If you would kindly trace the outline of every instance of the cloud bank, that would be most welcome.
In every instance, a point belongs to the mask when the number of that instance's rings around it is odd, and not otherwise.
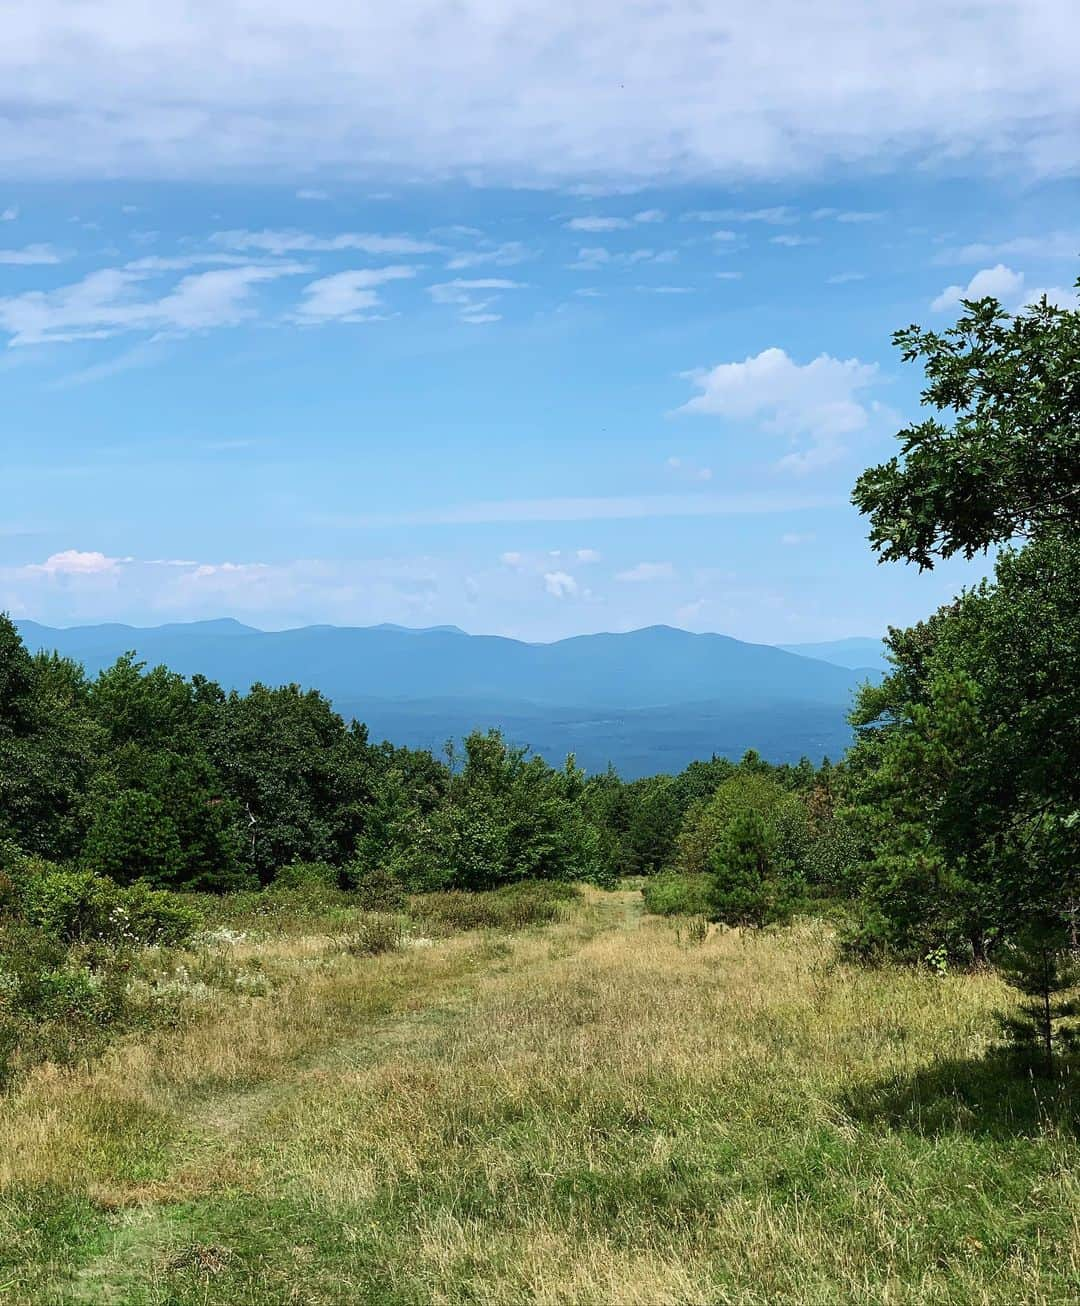
[[[882,159],[985,160],[1044,174],[1076,171],[1080,97],[1080,29],[1073,0],[900,0],[867,16],[866,0],[735,0],[723,5],[686,0],[599,0],[584,8],[564,0],[401,0],[393,7],[310,0],[302,6],[241,0],[180,0],[162,7],[131,0],[39,0],[8,13],[0,56],[5,112],[0,121],[0,166],[6,176],[293,177],[310,195],[320,174],[476,177],[539,184],[617,178],[780,176],[815,172],[832,162],[882,165]]]

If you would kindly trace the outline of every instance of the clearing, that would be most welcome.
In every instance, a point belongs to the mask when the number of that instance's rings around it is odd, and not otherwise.
[[[0,1109],[0,1296],[11,1303],[111,1303],[162,1306],[363,1303],[687,1303],[1051,1303],[1080,1301],[1080,1166],[1074,1098],[1065,1088],[1003,1078],[983,1056],[1005,994],[993,977],[858,971],[834,964],[827,926],[811,923],[757,937],[715,930],[700,944],[670,921],[642,916],[637,891],[590,892],[562,923],[515,933],[468,932],[373,958],[353,955],[331,934],[297,933],[216,945],[265,976],[267,992],[210,992],[195,1015],[166,1030],[126,1040],[89,1068],[37,1071]]]

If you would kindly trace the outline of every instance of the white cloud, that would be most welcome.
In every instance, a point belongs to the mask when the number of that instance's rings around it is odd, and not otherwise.
[[[594,271],[607,266],[612,262],[612,254],[604,247],[586,247],[579,249],[576,261],[568,266],[573,270]]]
[[[20,249],[12,249],[0,250],[0,264],[14,266],[54,265],[60,262],[63,256],[52,246],[45,244],[33,244]]]
[[[50,577],[67,576],[91,576],[114,572],[120,564],[132,559],[111,558],[100,552],[69,549],[53,554],[40,564],[29,564],[26,571],[41,573]]]
[[[808,442],[810,447],[787,454],[779,464],[784,470],[806,471],[835,459],[842,451],[841,437],[864,428],[869,422],[869,409],[857,396],[878,380],[878,367],[855,359],[841,360],[824,354],[804,365],[796,363],[780,348],[770,348],[741,362],[722,364],[684,374],[701,392],[677,411],[757,422],[763,429]]]
[[[1073,287],[1040,287],[1026,291],[1023,303],[1024,307],[1039,303],[1044,297],[1051,305],[1066,309],[1077,310],[1078,300],[1077,292]]]
[[[155,298],[140,294],[148,274],[127,269],[103,269],[88,275],[82,281],[47,292],[33,291],[0,300],[0,330],[9,334],[11,346],[88,339],[104,339],[127,331],[186,332],[234,325],[255,315],[250,300],[256,285],[311,270],[304,264],[283,263],[217,269],[184,277],[170,291]]]
[[[497,302],[502,291],[523,289],[525,284],[504,278],[458,278],[448,282],[430,285],[427,289],[434,303],[459,306],[461,320],[471,325],[484,325],[501,320],[501,315],[489,311],[491,305]]]
[[[335,320],[348,322],[365,320],[366,311],[377,306],[381,300],[375,288],[392,281],[413,278],[417,270],[410,266],[399,265],[375,269],[354,270],[331,275],[312,282],[304,288],[302,300],[297,310],[297,320],[312,323]]]
[[[463,279],[459,278],[445,283],[437,283],[427,287],[435,303],[461,303],[469,300],[469,292],[480,290],[485,291],[502,291],[523,288],[523,284],[509,279],[494,278]]]
[[[617,217],[593,216],[584,216],[571,219],[564,224],[570,230],[594,233],[613,231],[630,228],[633,224],[626,219]]]
[[[474,249],[457,253],[447,261],[446,267],[450,270],[463,270],[473,267],[488,264],[496,266],[515,266],[533,257],[532,251],[522,243],[517,241],[501,242],[482,242]]]
[[[302,188],[296,192],[296,198],[303,201],[308,201],[319,202],[328,200],[330,197],[327,191],[319,189]]]
[[[523,560],[523,554],[518,551],[506,551],[500,555],[500,560],[504,565],[514,568],[520,566]]]
[[[564,223],[564,226],[571,230],[593,233],[609,232],[629,229],[635,224],[654,224],[663,222],[667,215],[663,210],[653,208],[639,211],[629,219],[617,216],[589,215],[573,218]]]
[[[964,299],[978,299],[990,296],[1005,302],[1011,302],[1021,294],[1025,277],[1002,263],[975,273],[966,286],[954,285],[948,287],[934,299],[931,305],[932,311],[939,312],[955,307]]]
[[[817,220],[830,219],[847,224],[859,224],[877,221],[884,217],[883,213],[878,211],[841,210],[836,208],[819,208],[811,214],[812,218]]]
[[[639,292],[666,295],[680,295],[693,293],[693,288],[684,286],[666,285],[649,286],[647,285],[637,285],[633,288]]]
[[[1020,236],[996,242],[974,243],[944,251],[935,259],[936,263],[955,264],[987,262],[992,259],[1017,258],[1031,258],[1072,261],[1080,255],[1080,232],[1055,231],[1041,236]]]
[[[583,564],[591,564],[601,561],[601,555],[597,550],[589,548],[577,549],[575,554],[577,561]]]
[[[567,266],[572,270],[593,271],[615,266],[634,266],[647,263],[670,264],[677,261],[678,253],[674,250],[657,250],[649,248],[641,248],[622,253],[612,254],[608,249],[601,247],[587,247],[579,249],[577,260]]]
[[[11,206],[0,211],[0,221],[15,221],[19,215],[19,211],[17,207]]]
[[[629,569],[616,574],[616,580],[628,583],[646,583],[674,578],[676,568],[669,562],[642,562]]]
[[[367,233],[344,233],[333,236],[321,236],[296,230],[267,230],[262,231],[234,230],[214,233],[212,240],[218,245],[237,250],[255,250],[278,256],[291,253],[346,252],[354,251],[374,255],[420,255],[438,251],[442,247],[437,244],[403,235],[386,235]]]
[[[332,170],[413,178],[451,175],[553,185],[582,180],[607,188],[671,176],[732,179],[820,174],[824,165],[880,164],[882,159],[1004,161],[1034,173],[1075,170],[1080,32],[1072,0],[1000,0],[942,5],[939,0],[902,0],[869,13],[865,0],[788,0],[721,5],[665,0],[627,7],[623,0],[598,0],[587,10],[526,0],[403,0],[391,8],[323,0],[255,7],[247,0],[165,7],[110,0],[73,7],[68,0],[36,0],[7,24],[0,50],[0,83],[12,128],[0,136],[0,170],[7,176],[206,176],[320,177]]]
[[[782,234],[770,238],[770,243],[780,246],[794,248],[812,245],[819,243],[818,237],[791,234]]]
[[[827,284],[841,285],[865,280],[865,274],[854,272],[843,272],[831,275],[827,279]]]
[[[547,593],[558,599],[576,597],[579,592],[578,582],[569,574],[564,571],[545,572],[544,579],[545,589]]]
[[[781,543],[786,546],[795,547],[814,542],[816,536],[812,533],[808,533],[786,532],[781,537]]]
[[[124,264],[125,271],[145,273],[162,273],[170,271],[184,270],[200,266],[214,265],[221,266],[253,266],[257,261],[246,255],[202,252],[188,255],[158,256],[145,256]],[[265,266],[273,267],[278,265],[275,260],[266,260]]]
[[[682,214],[683,220],[708,223],[721,222],[738,222],[761,223],[769,225],[787,225],[798,221],[798,214],[790,206],[774,206],[758,209],[743,209],[729,208],[717,210],[693,210]]]

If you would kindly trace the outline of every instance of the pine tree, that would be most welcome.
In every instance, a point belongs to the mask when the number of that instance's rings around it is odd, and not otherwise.
[[[1080,1032],[1070,1022],[1080,1014],[1080,1003],[1069,993],[1080,986],[1080,965],[1071,949],[1068,928],[1060,919],[1049,915],[1041,915],[1033,920],[1002,955],[999,964],[1003,978],[1023,995],[1018,1016],[1002,1017],[1002,1024],[1013,1050],[1032,1059],[1048,1074],[1054,1070],[1055,1051],[1077,1047]]]
[[[785,918],[789,913],[789,893],[777,847],[776,833],[757,811],[746,811],[735,816],[728,825],[712,858],[712,879],[710,901],[712,918],[725,924],[759,927]]]

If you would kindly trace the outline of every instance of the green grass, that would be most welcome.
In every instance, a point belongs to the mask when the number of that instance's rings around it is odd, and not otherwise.
[[[329,1306],[338,1303],[686,1303],[1066,1303],[1080,1300],[1080,1096],[1071,1077],[1045,1083],[1016,1077],[985,1056],[1006,991],[993,977],[857,970],[835,964],[829,930],[811,922],[758,937],[720,930],[691,947],[668,921],[640,914],[640,894],[589,892],[542,929],[479,928],[377,956],[354,956],[341,937],[292,931],[230,946],[241,962],[254,955],[274,984],[268,998],[223,993],[177,1029],[131,1040],[82,1072],[37,1072],[0,1111],[0,1287],[12,1303],[130,1303],[134,1306]]]

